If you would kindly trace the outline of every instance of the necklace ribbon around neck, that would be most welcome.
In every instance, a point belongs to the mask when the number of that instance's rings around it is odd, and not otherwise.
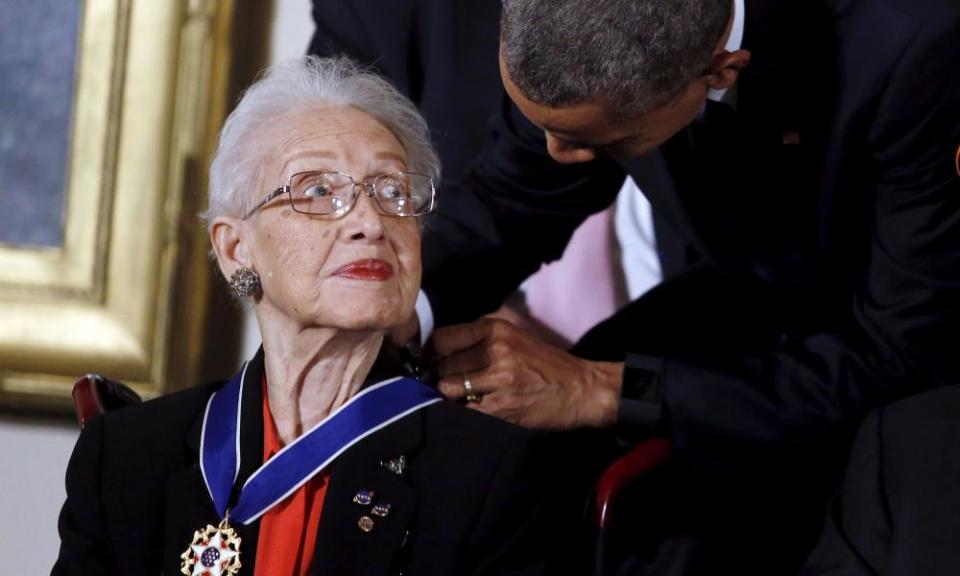
[[[204,480],[220,518],[229,518],[232,524],[246,524],[254,521],[324,469],[341,454],[365,437],[415,411],[442,400],[437,390],[414,378],[400,377],[383,381],[366,388],[301,436],[274,455],[246,480],[234,505],[230,506],[231,495],[239,472],[240,456],[240,409],[247,366],[209,399],[205,414],[201,442],[201,469]]]

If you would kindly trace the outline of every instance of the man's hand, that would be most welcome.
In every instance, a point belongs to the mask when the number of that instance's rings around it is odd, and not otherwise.
[[[470,407],[526,427],[542,429],[565,429],[609,426],[616,422],[621,383],[622,363],[594,362],[583,360],[542,342],[505,321],[487,318],[473,323],[441,328],[433,336],[433,358],[440,381],[439,389],[446,398],[459,399],[466,397],[465,378],[469,378],[474,392],[483,395],[479,401],[467,403]]]

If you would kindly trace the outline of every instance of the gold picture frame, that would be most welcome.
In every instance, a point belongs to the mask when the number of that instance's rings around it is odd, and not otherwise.
[[[195,383],[199,371],[211,274],[205,230],[199,220],[208,163],[228,100],[234,3],[230,0],[85,0],[76,55],[76,75],[68,159],[63,246],[53,248],[0,245],[0,408],[68,411],[73,381],[87,372],[99,372],[126,383],[146,398]]]

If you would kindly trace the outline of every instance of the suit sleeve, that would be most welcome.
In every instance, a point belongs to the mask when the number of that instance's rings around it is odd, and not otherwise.
[[[424,289],[430,300],[437,326],[469,321],[497,309],[517,286],[544,263],[558,259],[577,226],[591,214],[602,210],[612,203],[625,178],[624,170],[611,159],[601,158],[587,164],[561,165],[553,161],[547,153],[543,134],[520,113],[504,94],[495,122],[494,141],[485,149],[463,181],[438,193],[438,212],[426,219],[423,243]]]
[[[877,411],[871,414],[865,421],[854,444],[842,489],[835,497],[830,507],[821,539],[801,571],[801,576],[877,576],[883,573],[891,543],[891,527],[885,495],[882,440],[881,435],[881,413]]]
[[[96,418],[88,421],[78,440],[68,465],[66,476],[67,497],[59,518],[59,529],[61,544],[58,558],[52,570],[52,576],[104,576],[118,573],[112,557],[111,547],[102,513],[100,487],[100,471],[102,436],[102,419]]]

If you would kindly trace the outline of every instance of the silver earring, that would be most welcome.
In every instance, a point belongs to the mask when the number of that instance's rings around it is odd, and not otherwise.
[[[237,297],[241,298],[253,296],[261,287],[260,277],[256,271],[245,267],[241,267],[232,274],[229,283],[230,288]]]

